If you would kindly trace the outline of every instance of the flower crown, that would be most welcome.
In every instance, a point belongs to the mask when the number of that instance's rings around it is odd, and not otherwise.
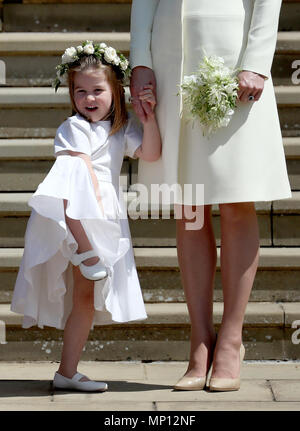
[[[127,85],[126,84],[131,72],[128,61],[124,55],[112,47],[108,46],[104,43],[98,44],[87,40],[78,46],[67,48],[62,56],[62,62],[56,68],[56,77],[52,84],[56,91],[61,84],[66,82],[65,76],[70,68],[70,67],[78,65],[81,58],[85,56],[91,55],[97,59],[100,59],[101,63],[107,65],[111,65],[116,73],[118,78],[121,80],[123,85]]]

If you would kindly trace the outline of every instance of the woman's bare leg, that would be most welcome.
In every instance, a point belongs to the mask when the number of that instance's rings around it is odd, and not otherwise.
[[[83,277],[78,267],[73,267],[74,288],[73,291],[73,307],[66,323],[64,331],[62,357],[58,373],[68,378],[72,378],[77,371],[77,368],[83,348],[88,338],[94,316],[94,282]],[[90,380],[84,376],[80,381]]]
[[[247,203],[220,204],[221,226],[221,272],[224,301],[224,311],[215,351],[214,359],[213,376],[221,378],[236,378],[239,374],[240,369],[239,350],[242,338],[242,331],[244,316],[258,266],[259,256],[259,231],[255,207],[253,202],[245,202]]]
[[[192,377],[196,376],[201,377],[206,375],[208,370],[215,341],[215,334],[213,322],[213,289],[217,257],[215,238],[212,226],[211,217],[211,205],[204,205],[204,224],[202,228],[197,230],[186,230],[184,224],[192,222],[184,217],[176,221],[177,237],[177,250],[182,282],[184,289],[191,322],[191,334],[190,357],[189,364],[186,376]]]

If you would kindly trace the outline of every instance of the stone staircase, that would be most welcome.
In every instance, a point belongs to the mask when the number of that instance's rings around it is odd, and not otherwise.
[[[36,0],[10,1],[0,0],[1,25],[0,42],[0,59],[6,67],[6,83],[0,87],[0,336],[6,332],[6,344],[0,345],[0,360],[59,360],[63,332],[52,328],[40,329],[36,327],[25,330],[21,328],[22,316],[10,312],[10,303],[15,280],[23,250],[25,229],[30,211],[27,201],[53,164],[53,138],[57,127],[70,113],[68,96],[65,88],[61,88],[56,95],[51,87],[55,66],[65,48],[87,39],[106,42],[128,54],[130,37],[129,32],[130,1],[122,0],[103,1],[97,0],[82,2],[74,0]],[[300,1],[285,0],[282,7],[276,53],[272,69],[289,175],[293,193],[292,199],[270,202],[256,202],[260,231],[260,263],[245,319],[243,339],[247,349],[247,359],[299,359],[300,346],[292,343],[293,322],[300,319],[300,86],[292,83],[292,74],[297,71],[292,65],[295,60],[300,60]],[[94,328],[81,358],[85,360],[187,360],[189,352],[189,320],[181,284],[176,251],[175,219],[129,219],[137,267],[149,318],[145,322]],[[137,182],[137,161],[125,157],[121,174],[125,200],[129,202],[135,194],[128,192],[128,185]],[[216,327],[219,326],[223,307],[222,300],[219,249],[215,290],[214,314]],[[213,221],[219,248],[220,243],[219,210],[217,204],[213,209]]]

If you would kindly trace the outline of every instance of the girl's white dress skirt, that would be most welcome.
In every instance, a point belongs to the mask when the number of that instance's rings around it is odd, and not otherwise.
[[[22,327],[27,328],[36,325],[41,328],[48,326],[63,330],[72,308],[73,276],[70,258],[77,249],[77,243],[65,222],[63,199],[68,200],[67,215],[71,218],[80,220],[96,254],[100,257],[109,270],[107,279],[94,282],[94,300],[95,314],[92,326],[141,320],[147,318],[135,264],[128,221],[122,192],[117,185],[103,178],[99,179],[104,214],[101,210],[96,199],[92,181],[84,161],[80,158],[61,154],[56,160],[51,170],[29,201],[32,211],[26,230],[24,252],[16,282],[11,306],[11,310],[24,315]]]

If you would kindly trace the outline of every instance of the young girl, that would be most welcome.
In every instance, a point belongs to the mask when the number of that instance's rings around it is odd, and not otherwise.
[[[56,160],[48,174],[29,201],[32,211],[26,230],[24,253],[16,282],[11,308],[14,312],[23,314],[23,329],[36,325],[42,329],[45,325],[65,330],[61,363],[53,381],[54,387],[87,391],[106,391],[107,383],[94,382],[77,372],[77,366],[90,330],[94,325],[117,323],[146,319],[146,314],[134,260],[127,214],[119,184],[119,177],[124,155],[149,161],[158,160],[161,152],[161,141],[154,111],[156,102],[151,86],[147,86],[140,92],[139,97],[148,113],[142,129],[126,111],[123,85],[129,71],[128,61],[113,48],[87,41],[80,46],[68,48],[62,57],[62,64],[57,67],[56,90],[64,77],[68,77],[69,92],[74,114],[60,125],[55,136],[54,149]]]

